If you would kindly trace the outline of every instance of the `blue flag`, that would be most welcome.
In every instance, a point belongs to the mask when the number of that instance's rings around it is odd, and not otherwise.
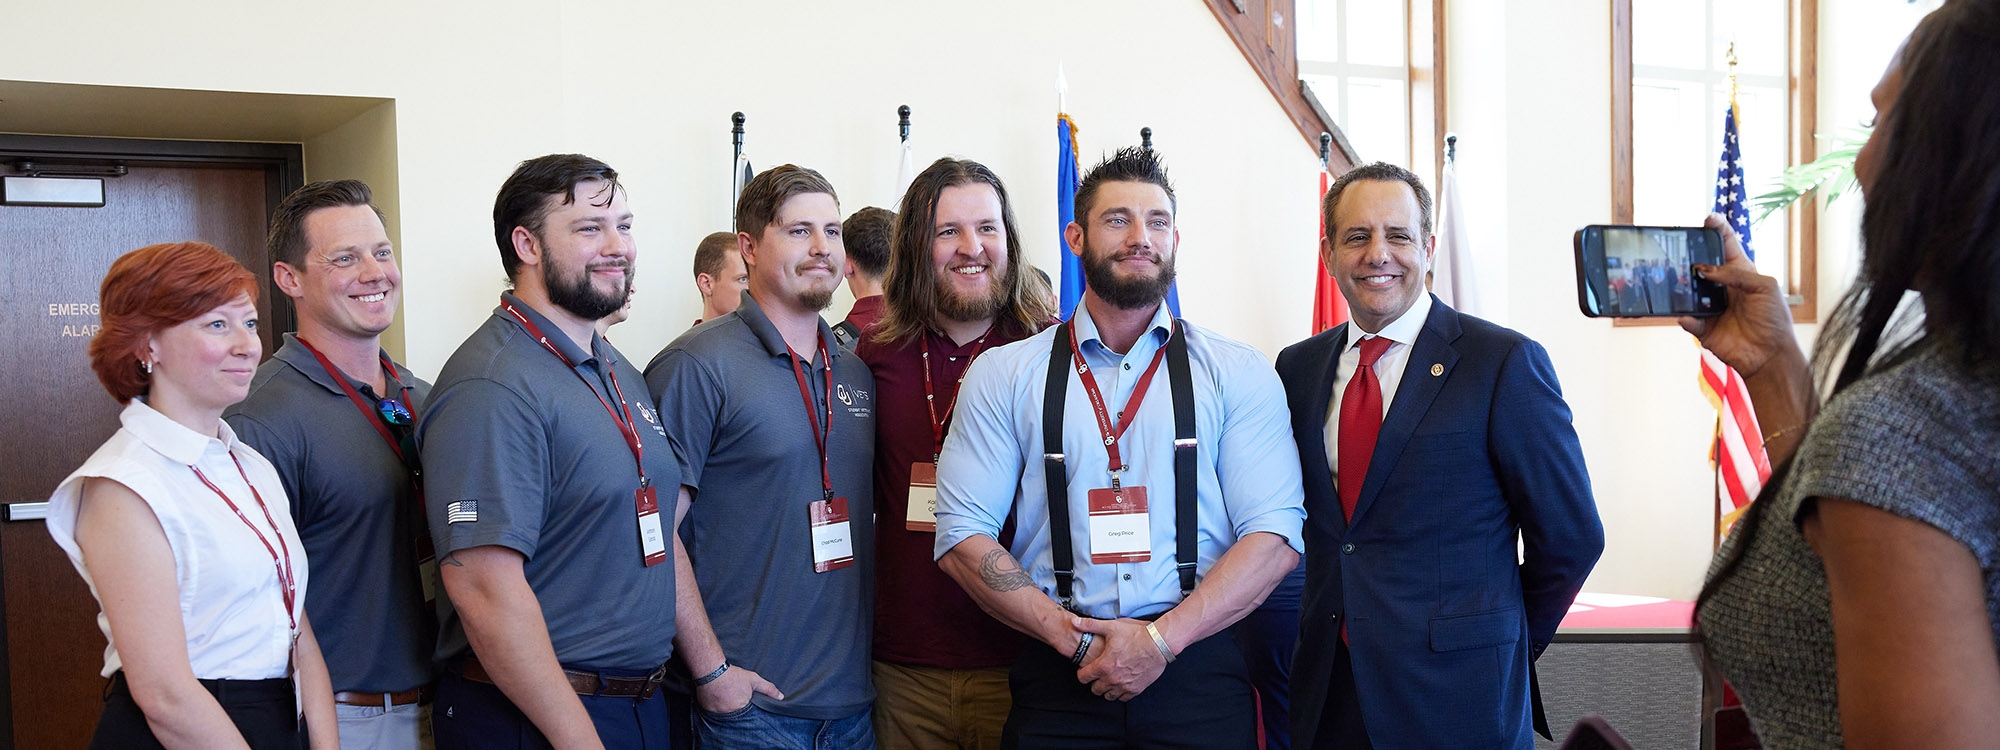
[[[1058,246],[1061,252],[1059,300],[1059,316],[1064,320],[1070,319],[1082,296],[1085,286],[1083,271],[1080,260],[1073,252],[1067,241],[1066,227],[1075,220],[1074,198],[1081,179],[1074,136],[1076,127],[1067,114],[1058,114],[1058,153],[1056,190],[1058,218]]]
[[[1066,227],[1075,220],[1075,195],[1080,185],[1081,177],[1075,138],[1076,129],[1073,121],[1067,114],[1058,114],[1058,150],[1056,191],[1058,219],[1058,246],[1061,252],[1061,263],[1058,296],[1060,306],[1059,317],[1069,321],[1080,301],[1086,287],[1085,277],[1080,259],[1073,252],[1067,241]],[[1170,312],[1176,318],[1181,317],[1176,283],[1168,287],[1166,302]]]

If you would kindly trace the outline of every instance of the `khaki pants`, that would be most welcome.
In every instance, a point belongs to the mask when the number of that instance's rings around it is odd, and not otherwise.
[[[952,670],[895,664],[874,660],[872,669],[877,696],[874,706],[874,718],[878,747],[882,750],[931,750],[935,749],[996,750],[1001,746],[1001,733],[1011,706],[1007,668]]]

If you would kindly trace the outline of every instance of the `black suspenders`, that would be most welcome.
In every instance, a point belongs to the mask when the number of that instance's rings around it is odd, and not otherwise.
[[[1060,605],[1073,611],[1073,586],[1075,559],[1070,533],[1067,490],[1068,483],[1063,446],[1063,415],[1071,368],[1071,323],[1058,326],[1050,357],[1042,421],[1047,504],[1049,512],[1052,563]],[[1197,447],[1194,401],[1184,325],[1177,318],[1167,346],[1167,361],[1175,421],[1174,449],[1176,562],[1184,599],[1196,586],[1197,550]],[[1124,415],[1127,420],[1138,415]]]

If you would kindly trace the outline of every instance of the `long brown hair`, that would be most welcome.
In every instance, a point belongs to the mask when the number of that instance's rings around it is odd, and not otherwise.
[[[1006,277],[1002,279],[1007,299],[995,314],[995,331],[1010,336],[1025,336],[1040,331],[1056,314],[1049,306],[1047,296],[1023,281],[1030,272],[1022,255],[1020,236],[1006,189],[998,177],[987,167],[974,161],[946,157],[937,160],[914,178],[897,213],[884,289],[886,312],[869,336],[880,343],[908,340],[934,329],[939,292],[932,256],[931,242],[938,200],[947,187],[984,183],[994,190],[1001,204],[1008,265]]]

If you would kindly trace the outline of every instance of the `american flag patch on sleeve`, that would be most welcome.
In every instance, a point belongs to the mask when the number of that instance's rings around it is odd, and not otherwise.
[[[448,524],[465,523],[472,523],[477,521],[477,500],[464,500],[447,503],[446,510]]]

